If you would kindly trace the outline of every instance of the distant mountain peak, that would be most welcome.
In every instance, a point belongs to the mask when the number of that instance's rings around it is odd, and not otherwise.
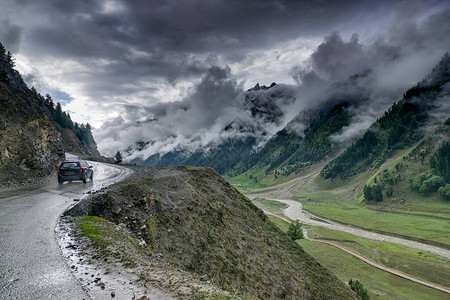
[[[258,82],[254,87],[247,90],[248,92],[252,91],[267,90],[277,85],[274,81],[270,86],[264,86],[266,85],[260,86]]]

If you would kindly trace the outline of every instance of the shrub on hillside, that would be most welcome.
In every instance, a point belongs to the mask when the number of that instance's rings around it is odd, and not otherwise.
[[[349,285],[353,291],[354,291],[360,296],[362,300],[370,300],[367,289],[363,286],[364,285],[357,280],[354,280],[350,279],[349,284]]]
[[[411,179],[410,180],[410,186],[413,190],[418,191],[419,191],[421,186],[416,182]]]
[[[292,240],[302,239],[303,238],[302,225],[299,221],[296,220],[292,222],[291,223],[287,232],[287,235],[292,238]]]
[[[446,200],[450,200],[450,184],[448,184],[444,187],[440,187],[438,191],[441,196]]]
[[[439,188],[444,186],[446,183],[443,177],[435,175],[431,177],[430,178],[423,181],[419,190],[419,192],[426,195],[427,194],[431,192],[435,192],[438,191]]]

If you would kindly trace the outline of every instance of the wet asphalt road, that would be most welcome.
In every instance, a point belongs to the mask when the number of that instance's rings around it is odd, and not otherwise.
[[[65,209],[75,203],[74,199],[80,199],[88,190],[97,190],[124,179],[132,172],[127,168],[98,163],[90,162],[94,167],[94,182],[88,181],[86,185],[81,182],[68,182],[58,186],[56,176],[54,182],[39,186],[7,190],[0,190],[0,299],[90,299],[82,288],[80,284],[72,274],[68,264],[62,255],[58,243],[55,231],[59,216],[63,213]]]

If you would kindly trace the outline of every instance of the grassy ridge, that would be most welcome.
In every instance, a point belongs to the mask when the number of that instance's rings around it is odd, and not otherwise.
[[[113,185],[104,193],[93,196],[85,206],[89,213],[106,219],[117,224],[123,223],[136,235],[144,239],[149,246],[147,250],[159,253],[174,267],[194,273],[200,276],[205,274],[220,287],[232,293],[263,299],[280,299],[284,298],[297,299],[356,299],[356,295],[276,227],[265,215],[246,198],[210,168],[174,167],[172,168],[149,168],[147,176]]]

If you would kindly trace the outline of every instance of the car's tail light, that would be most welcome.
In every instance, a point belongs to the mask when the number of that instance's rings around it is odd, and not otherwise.
[[[58,169],[58,173],[59,175],[61,171],[59,167]]]
[[[80,167],[80,173],[83,173],[83,169],[84,168]]]

